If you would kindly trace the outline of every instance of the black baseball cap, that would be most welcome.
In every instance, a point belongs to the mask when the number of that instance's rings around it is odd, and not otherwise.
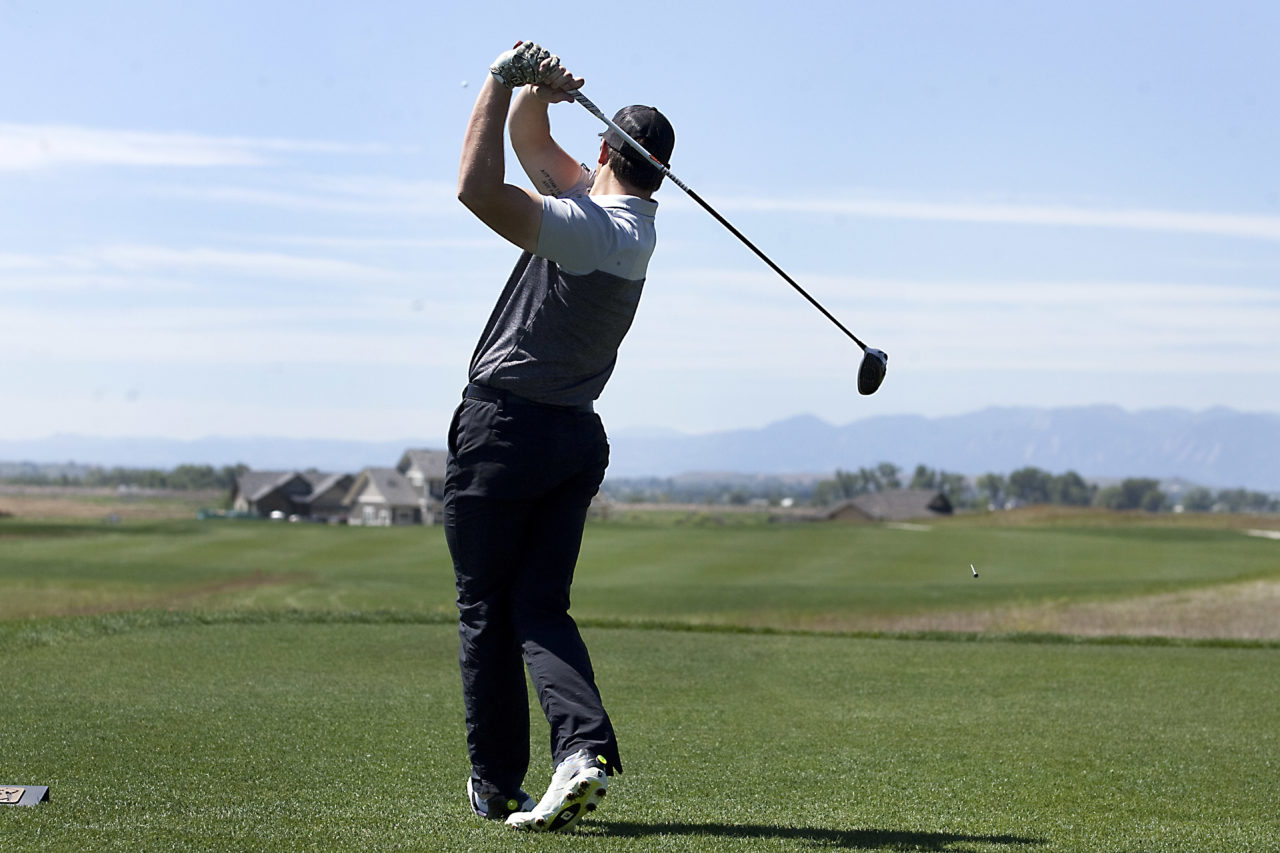
[[[669,164],[675,141],[674,129],[666,117],[653,106],[633,105],[621,109],[614,115],[613,122],[629,135],[665,166]],[[609,146],[631,159],[643,161],[639,154],[611,128],[600,134]]]

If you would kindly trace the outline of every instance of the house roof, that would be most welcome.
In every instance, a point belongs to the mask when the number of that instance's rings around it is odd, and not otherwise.
[[[869,522],[878,520],[857,505],[851,500],[846,500],[826,510],[824,517],[828,520],[835,520]]]
[[[401,473],[405,473],[414,468],[422,471],[426,479],[444,479],[446,470],[447,451],[426,449],[408,449],[404,453],[396,467]]]
[[[294,499],[300,503],[310,503],[335,488],[341,488],[344,494],[353,479],[352,475],[339,473],[335,474],[319,474],[317,479],[313,479],[313,474],[303,474],[312,484],[312,490],[308,495]]]
[[[298,473],[291,471],[247,471],[238,476],[236,482],[237,492],[250,501],[257,501],[264,497],[276,488],[292,479]]]
[[[297,472],[313,487],[313,491],[317,491],[320,485],[328,482],[333,478],[338,477],[343,475],[313,470]]]
[[[900,521],[951,514],[953,510],[951,503],[944,494],[936,490],[918,489],[906,489],[869,493],[855,497],[851,503],[875,519],[882,521]]]
[[[308,494],[295,494],[290,496],[292,500],[298,503],[307,503],[340,483],[343,478],[351,475],[312,471],[247,471],[238,476],[236,483],[237,493],[244,496],[248,501],[259,501],[275,490],[298,477],[310,487]]]
[[[369,490],[374,491],[390,505],[397,506],[418,506],[418,496],[412,486],[400,471],[394,468],[367,468],[356,478],[343,503],[351,503],[359,496]]]

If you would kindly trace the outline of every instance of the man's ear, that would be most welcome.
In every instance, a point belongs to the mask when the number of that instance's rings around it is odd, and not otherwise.
[[[602,139],[600,151],[598,157],[598,165],[605,165],[608,159],[609,152],[610,150],[607,143]]]

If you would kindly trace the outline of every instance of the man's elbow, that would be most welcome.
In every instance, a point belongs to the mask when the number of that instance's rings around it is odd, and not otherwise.
[[[478,188],[463,180],[459,185],[457,196],[460,202],[488,227],[504,238],[525,250],[532,251],[536,248],[542,217],[541,204],[535,202],[536,197],[518,188],[503,184],[494,190]]]
[[[492,209],[495,202],[495,193],[487,192],[479,188],[464,182],[459,185],[457,195],[458,200],[473,213],[484,219],[484,213]]]

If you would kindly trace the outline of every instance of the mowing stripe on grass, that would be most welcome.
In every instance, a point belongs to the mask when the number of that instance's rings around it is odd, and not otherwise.
[[[1163,620],[1145,625],[1149,634],[1270,638],[1264,603],[1249,597],[1250,582],[1266,590],[1280,581],[1274,543],[1226,530],[1132,526],[992,528],[955,523],[908,535],[891,529],[845,525],[781,525],[716,529],[595,524],[589,528],[575,580],[574,610],[582,620],[673,623],[869,632],[977,630],[1097,633],[1132,633],[1121,603],[1160,614]],[[100,526],[33,525],[9,519],[0,525],[0,620],[141,609],[182,610],[451,611],[456,593],[444,538],[437,528],[330,528],[325,526],[178,522]],[[1062,616],[1093,607],[1111,607],[1103,622],[1063,621]],[[1248,613],[1237,619],[1231,602],[1247,603]],[[981,580],[972,579],[969,563],[981,567]]]
[[[1038,853],[1274,851],[1280,832],[1276,652],[1210,648],[867,640],[786,634],[587,629],[602,688],[618,726],[629,772],[615,779],[606,806],[571,837],[519,837],[470,815],[462,791],[467,771],[453,625],[358,621],[208,622],[195,619],[160,630],[134,630],[0,657],[8,711],[0,777],[51,784],[53,801],[37,809],[0,811],[0,845],[7,851],[381,851],[703,851],[924,850],[975,853]],[[526,783],[537,793],[550,777],[544,726],[533,706],[535,759]]]
[[[369,611],[286,610],[136,611],[59,618],[0,622],[0,650],[56,645],[67,642],[92,639],[136,631],[201,626],[286,624],[303,625],[454,625],[458,617],[453,611],[415,612],[387,610]],[[636,619],[606,619],[589,617],[576,619],[581,628],[687,633],[972,643],[1018,643],[1022,644],[1128,646],[1248,649],[1280,649],[1280,640],[1241,640],[1221,638],[1188,638],[1145,636],[1081,636],[1061,634],[922,631],[847,631],[783,628]]]

